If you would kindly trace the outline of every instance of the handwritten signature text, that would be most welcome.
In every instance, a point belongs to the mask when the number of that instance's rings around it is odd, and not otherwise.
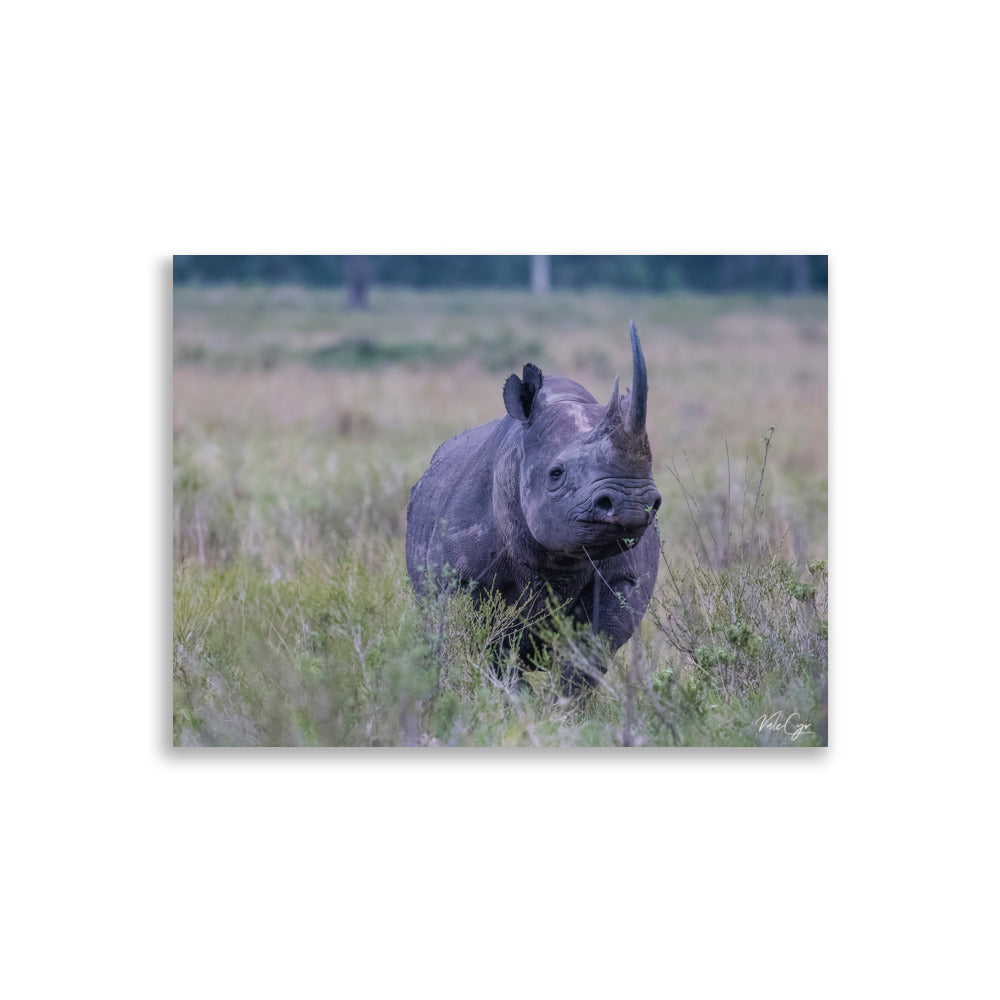
[[[758,731],[780,732],[789,736],[792,742],[804,735],[813,733],[810,723],[801,723],[797,721],[800,717],[799,713],[793,712],[786,716],[780,710],[769,715],[765,714],[755,721],[758,725]]]

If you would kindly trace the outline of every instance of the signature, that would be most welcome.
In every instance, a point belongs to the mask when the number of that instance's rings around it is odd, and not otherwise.
[[[758,731],[768,730],[772,732],[782,732],[790,737],[792,742],[796,741],[801,735],[813,733],[809,723],[800,723],[796,721],[800,718],[799,713],[794,712],[786,716],[779,710],[769,715],[765,714],[755,721],[759,724]]]

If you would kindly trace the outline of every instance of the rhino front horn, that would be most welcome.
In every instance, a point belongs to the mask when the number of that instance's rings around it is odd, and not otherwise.
[[[633,370],[632,391],[630,396],[626,427],[630,434],[639,435],[645,433],[647,405],[647,373],[641,346],[634,321],[630,321],[630,334],[633,356]]]

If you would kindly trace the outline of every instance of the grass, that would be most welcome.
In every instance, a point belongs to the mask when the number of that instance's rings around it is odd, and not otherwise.
[[[368,312],[349,312],[339,291],[179,288],[175,296],[174,451],[174,742],[179,745],[818,745],[826,742],[827,626],[826,585],[826,299],[820,298],[637,296],[606,292],[547,296],[496,292],[426,293],[374,290]],[[403,545],[407,492],[448,436],[502,414],[502,379],[531,359],[546,370],[578,379],[602,400],[618,370],[629,383],[628,318],[635,317],[646,353],[651,390],[649,424],[656,480],[665,499],[659,517],[662,559],[656,593],[640,635],[616,655],[604,683],[585,700],[565,697],[552,670],[531,670],[520,684],[510,664],[494,670],[489,639],[510,624],[502,607],[473,608],[466,595],[419,605],[406,578]],[[557,660],[586,655],[571,626],[555,615],[549,623]]]

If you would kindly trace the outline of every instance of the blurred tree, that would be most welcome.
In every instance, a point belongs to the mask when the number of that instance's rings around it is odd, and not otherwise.
[[[550,289],[550,257],[546,255],[532,255],[531,260],[531,288],[533,293],[537,295],[546,295]]]
[[[418,288],[485,287],[548,289],[581,289],[598,286],[655,292],[688,291],[707,293],[742,291],[784,293],[827,292],[828,282],[828,259],[825,255],[389,255],[364,257],[321,255],[210,255],[174,257],[174,283],[299,284],[333,288],[344,282],[352,308],[365,308],[371,283]]]
[[[348,296],[349,307],[353,309],[366,309],[368,302],[368,289],[371,272],[370,262],[366,256],[346,255],[344,259],[344,273]]]

